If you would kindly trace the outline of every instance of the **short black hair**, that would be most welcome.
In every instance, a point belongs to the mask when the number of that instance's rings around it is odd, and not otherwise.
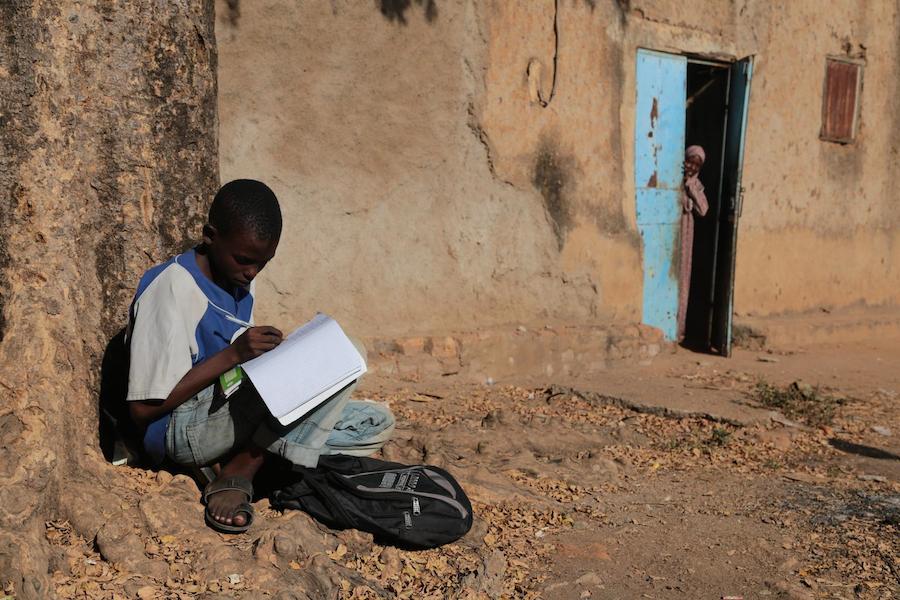
[[[227,183],[221,187],[214,198],[209,211],[208,221],[221,235],[227,235],[239,228],[255,235],[261,241],[275,240],[280,237],[282,226],[282,216],[277,198],[272,190],[262,182],[250,179],[238,179]]]

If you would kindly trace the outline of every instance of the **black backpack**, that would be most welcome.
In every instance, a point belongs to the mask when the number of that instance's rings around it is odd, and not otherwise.
[[[340,455],[321,456],[317,469],[300,468],[294,472],[298,480],[272,493],[272,506],[278,510],[301,509],[332,529],[352,528],[372,533],[377,543],[411,549],[428,549],[455,541],[467,533],[472,526],[473,518],[471,503],[457,481],[445,470],[429,465],[406,465],[369,458]]]

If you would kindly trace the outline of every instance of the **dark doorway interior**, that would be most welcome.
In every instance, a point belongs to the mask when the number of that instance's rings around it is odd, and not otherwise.
[[[729,65],[702,61],[689,60],[687,66],[686,145],[701,145],[706,153],[706,161],[699,175],[709,203],[709,211],[705,217],[695,217],[691,279],[683,345],[695,351],[719,353],[720,349],[711,346],[716,284],[717,253],[719,254],[720,220],[722,216],[723,161],[729,91]]]

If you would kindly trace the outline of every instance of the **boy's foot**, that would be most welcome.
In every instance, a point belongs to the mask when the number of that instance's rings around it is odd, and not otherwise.
[[[204,517],[206,521],[212,528],[225,533],[241,533],[248,530],[253,520],[254,509],[250,502],[253,497],[253,485],[248,479],[238,476],[232,476],[211,483],[204,489],[204,502],[207,506]],[[209,505],[210,501],[214,496],[232,492],[240,493],[244,500],[230,510],[229,517],[224,520],[231,521],[232,525],[216,519],[210,511]]]
[[[207,494],[207,517],[226,526],[242,527],[248,524],[250,516],[244,505],[252,500],[245,489],[224,489]],[[213,487],[217,484],[222,484],[230,479],[234,481],[241,479],[251,482],[264,462],[264,451],[254,446],[240,452],[221,468],[217,478],[210,486]],[[249,485],[249,494],[252,495],[252,485]]]

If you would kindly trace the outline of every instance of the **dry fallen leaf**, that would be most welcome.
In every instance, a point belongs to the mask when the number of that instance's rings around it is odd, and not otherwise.
[[[152,600],[157,597],[157,593],[155,588],[151,586],[143,586],[137,590],[137,595],[140,600]]]

